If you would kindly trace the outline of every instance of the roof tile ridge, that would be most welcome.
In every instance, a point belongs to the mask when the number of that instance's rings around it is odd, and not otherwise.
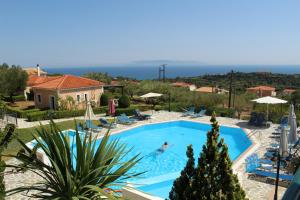
[[[67,77],[69,77],[69,75],[63,75],[62,78],[61,82],[57,85],[56,89],[57,89],[63,84]]]

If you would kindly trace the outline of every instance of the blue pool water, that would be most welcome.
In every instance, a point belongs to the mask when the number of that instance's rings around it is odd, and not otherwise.
[[[145,125],[122,132],[111,136],[111,139],[120,139],[120,142],[128,145],[128,147],[133,147],[133,150],[129,153],[125,159],[140,153],[143,158],[131,171],[140,172],[147,171],[140,178],[131,180],[135,184],[138,189],[156,196],[167,198],[172,186],[174,180],[179,176],[180,172],[184,167],[186,163],[186,147],[192,143],[194,151],[195,159],[197,159],[202,148],[206,141],[206,134],[211,128],[211,124],[206,124],[187,121],[175,121],[173,122],[169,122]],[[242,129],[222,126],[220,128],[220,138],[224,138],[225,142],[229,148],[229,154],[232,160],[236,159],[252,144]],[[157,149],[161,147],[164,142],[168,142],[169,146],[163,153],[157,153]],[[70,142],[75,141],[75,134],[68,130],[70,137]],[[95,142],[99,145],[101,141],[100,139]]]

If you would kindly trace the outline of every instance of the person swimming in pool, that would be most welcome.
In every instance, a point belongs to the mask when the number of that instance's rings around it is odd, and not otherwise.
[[[165,143],[158,149],[157,150],[158,152],[163,153],[169,146],[167,142],[163,142]]]

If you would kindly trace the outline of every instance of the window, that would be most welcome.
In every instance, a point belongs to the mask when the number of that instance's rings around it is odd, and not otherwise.
[[[37,98],[38,102],[41,103],[41,95],[39,94],[38,93]]]
[[[88,95],[86,94],[84,94],[84,97],[85,101],[88,101]]]
[[[77,95],[77,102],[80,102],[80,95]]]

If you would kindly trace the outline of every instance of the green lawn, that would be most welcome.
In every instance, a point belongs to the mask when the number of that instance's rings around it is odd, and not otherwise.
[[[41,127],[34,127],[30,128],[16,129],[15,134],[16,132],[16,137],[17,137],[26,143],[32,140],[33,139],[32,134],[36,132],[36,128],[37,129]],[[21,146],[18,141],[14,138],[9,144],[7,149],[4,151],[4,155],[11,154],[15,155],[21,148]],[[70,121],[66,121],[57,123],[56,124],[61,130],[70,129],[75,129],[75,124],[74,120],[68,120]],[[47,129],[49,129],[50,125],[45,125],[43,126]],[[97,126],[99,123],[98,121],[94,121],[94,122]],[[83,122],[83,120],[76,120],[76,122]]]

